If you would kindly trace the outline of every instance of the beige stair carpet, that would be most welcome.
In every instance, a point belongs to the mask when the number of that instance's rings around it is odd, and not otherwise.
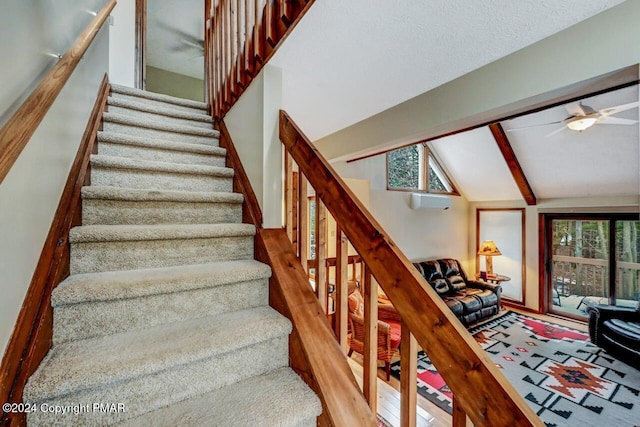
[[[292,328],[290,321],[268,306],[269,267],[253,259],[255,226],[242,223],[242,195],[232,193],[233,170],[224,167],[226,152],[218,146],[218,132],[213,130],[205,104],[113,85],[104,119],[104,130],[98,134],[98,153],[91,156],[91,185],[82,189],[82,225],[71,230],[69,238],[71,247],[70,276],[52,292],[54,316],[53,346],[24,389],[24,401],[66,408],[63,413],[32,412],[27,416],[29,425],[226,426],[312,426],[321,412],[320,400],[288,366],[288,337]]]

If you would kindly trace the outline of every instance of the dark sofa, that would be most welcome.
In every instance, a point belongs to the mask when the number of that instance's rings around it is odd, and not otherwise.
[[[500,309],[501,286],[482,281],[469,280],[458,261],[454,259],[442,259],[418,262],[413,264],[431,286],[440,296],[463,324],[470,325],[498,313]]]
[[[640,304],[634,309],[614,306],[600,305],[588,306],[586,311],[589,316],[589,331],[591,341],[622,361],[640,370]]]

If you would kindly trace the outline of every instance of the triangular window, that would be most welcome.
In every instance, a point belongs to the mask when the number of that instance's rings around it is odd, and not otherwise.
[[[459,195],[452,182],[438,161],[433,153],[426,144],[420,143],[387,152],[387,190],[413,191],[418,191],[432,193]]]

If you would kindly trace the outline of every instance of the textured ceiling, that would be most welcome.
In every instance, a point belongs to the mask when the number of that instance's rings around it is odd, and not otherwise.
[[[506,133],[525,174],[537,198],[583,197],[602,196],[635,195],[640,194],[640,139],[639,124],[629,125],[613,125],[597,124],[582,132],[566,130],[551,136],[546,136],[564,125],[539,126]],[[598,110],[639,101],[638,85],[581,100],[583,104]],[[562,120],[571,115],[567,110],[572,110],[572,103],[568,107],[560,106],[505,122],[502,126],[507,130]],[[638,120],[640,115],[637,107],[615,115],[614,117]]]
[[[624,0],[483,0],[412,1],[388,0],[317,0],[307,14],[271,60],[272,64],[283,69],[284,107],[313,141],[321,138],[449,81],[583,20],[619,3]]]
[[[521,200],[522,196],[512,177],[509,169],[488,127],[484,127],[435,140],[429,144],[463,196],[469,201],[508,200]]]
[[[640,194],[640,124],[622,125],[611,125],[597,124],[582,132],[568,130],[563,124],[542,125],[551,122],[561,121],[569,117],[576,103],[569,103],[501,123],[517,158],[534,193],[539,200],[557,198],[623,196]],[[489,129],[484,127],[435,140],[429,143],[464,197],[472,201],[522,200],[522,196]],[[598,110],[639,101],[639,86],[633,86],[583,99],[582,104]],[[640,120],[640,113],[637,107],[614,115],[614,117],[636,120]],[[547,137],[551,132],[564,127],[562,132]]]
[[[204,0],[147,0],[147,65],[200,79],[204,77],[204,63],[202,50],[192,45],[202,42],[204,35]]]

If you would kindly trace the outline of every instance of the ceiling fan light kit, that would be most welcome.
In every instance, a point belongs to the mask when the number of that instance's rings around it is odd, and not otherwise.
[[[569,129],[576,131],[583,131],[591,127],[597,122],[598,118],[595,116],[579,116],[568,119],[566,124]]]

